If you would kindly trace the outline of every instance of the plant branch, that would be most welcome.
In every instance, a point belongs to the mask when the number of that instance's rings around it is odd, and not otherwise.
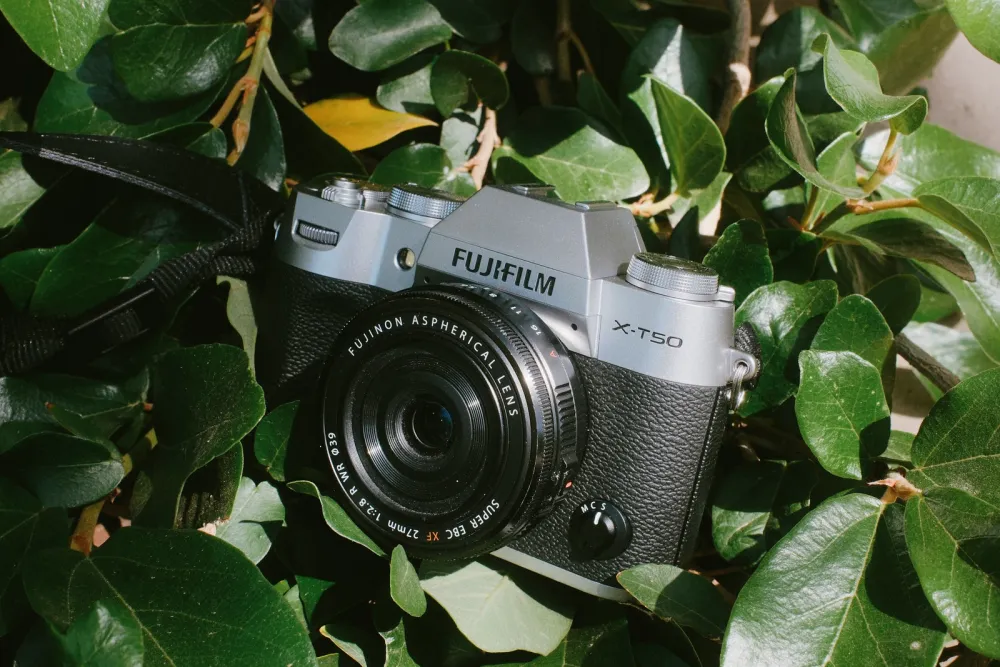
[[[673,204],[679,199],[680,194],[676,192],[657,202],[653,201],[654,196],[651,192],[645,194],[629,206],[631,213],[636,216],[646,218],[651,218],[672,208]]]
[[[879,211],[911,207],[922,208],[920,201],[915,198],[903,198],[899,199],[892,199],[872,202],[866,200],[850,199],[845,202],[848,209],[855,214],[862,214]]]
[[[724,135],[727,132],[734,108],[749,92],[752,78],[749,66],[751,27],[752,20],[749,0],[726,0],[732,22],[730,47],[727,71],[728,79],[724,96],[717,118],[717,124]]]
[[[559,80],[568,83],[572,83],[572,75],[570,55],[570,43],[569,36],[572,32],[571,15],[571,0],[557,0],[556,34],[557,64],[557,72]]]
[[[241,85],[242,100],[237,118],[234,122],[232,128],[235,147],[226,160],[231,165],[236,163],[244,150],[249,137],[252,115],[272,28],[274,0],[263,0],[258,10],[248,18],[247,24],[258,22],[258,27],[253,39],[253,52],[247,72],[237,85]]]
[[[590,57],[579,36],[571,28],[569,32],[566,36],[573,45],[583,62],[584,70],[589,74],[593,75],[595,71]]]
[[[941,364],[923,349],[918,346],[904,334],[900,332],[895,339],[898,353],[915,369],[930,380],[937,388],[946,393],[960,383],[960,378]]]
[[[477,190],[482,188],[486,173],[490,163],[493,150],[500,145],[500,141],[497,130],[496,113],[493,109],[484,108],[484,125],[477,138],[479,146],[475,154],[459,169],[469,172]]]
[[[804,230],[810,230],[813,225],[812,217],[814,214],[818,202],[819,188],[813,185],[810,192],[809,198],[804,210],[801,223],[801,228]]]
[[[898,155],[893,153],[898,136],[898,132],[894,129],[890,129],[886,145],[874,171],[861,185],[863,190],[866,194],[870,194],[889,176],[893,173],[898,163]]]

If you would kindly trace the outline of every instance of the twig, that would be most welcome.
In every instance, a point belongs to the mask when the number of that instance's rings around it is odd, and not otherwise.
[[[476,152],[459,170],[469,172],[477,190],[482,188],[486,173],[489,166],[493,150],[500,146],[500,140],[497,132],[496,113],[493,109],[484,108],[484,125],[477,138],[479,146]]]
[[[810,230],[813,225],[813,221],[811,220],[818,202],[819,188],[814,185],[811,188],[810,196],[804,210],[801,223],[801,230]]]
[[[572,83],[572,74],[570,56],[570,43],[568,37],[572,31],[571,16],[571,0],[557,0],[556,37],[557,61],[557,71],[559,80],[568,83]]]
[[[915,369],[930,380],[937,388],[946,393],[960,383],[961,379],[951,371],[942,365],[928,353],[918,346],[904,334],[900,333],[896,337],[897,352]]]
[[[253,110],[272,28],[274,0],[263,0],[259,9],[248,19],[248,23],[259,21],[253,45],[254,50],[247,72],[241,80],[243,96],[239,113],[232,127],[235,146],[226,161],[231,165],[236,163],[244,150],[249,136]]]
[[[866,194],[870,194],[889,176],[894,172],[898,162],[898,155],[894,155],[893,152],[898,136],[898,132],[894,129],[890,130],[886,145],[874,171],[870,177],[865,180],[861,185],[863,190]]]
[[[571,29],[565,37],[572,43],[584,64],[584,70],[589,74],[593,75],[595,71],[591,60],[579,36]]]
[[[547,76],[539,76],[534,79],[535,88],[539,99],[540,106],[551,106],[553,103],[553,98],[551,90],[551,82]]]
[[[750,88],[752,78],[749,68],[749,56],[752,18],[749,0],[727,0],[732,23],[732,30],[727,72],[728,80],[723,100],[717,118],[717,125],[724,134],[728,129],[734,108],[747,94]]]
[[[892,199],[872,202],[866,200],[850,199],[845,202],[848,209],[853,213],[858,214],[862,214],[879,211],[911,207],[922,208],[922,205],[918,199],[914,198],[903,198],[899,199]]]
[[[729,591],[716,579],[708,572],[704,572],[694,569],[689,569],[688,572],[702,577],[710,581],[714,587],[718,590],[721,595],[730,605],[734,604],[736,600],[736,596]]]
[[[114,497],[119,491],[117,489],[110,494],[86,506],[82,509],[75,528],[71,536],[69,545],[70,549],[89,555],[93,547],[94,535],[101,514],[107,500]],[[124,471],[123,478],[129,474],[133,468],[132,460],[129,454],[125,454],[121,460]]]
[[[672,208],[673,204],[679,199],[680,195],[676,192],[657,202],[653,201],[654,196],[651,192],[645,194],[629,206],[631,213],[636,216],[646,218],[651,218]]]
[[[222,105],[209,122],[215,127],[220,127],[232,111],[240,97],[243,91],[245,81],[241,78],[233,87],[227,96]]]

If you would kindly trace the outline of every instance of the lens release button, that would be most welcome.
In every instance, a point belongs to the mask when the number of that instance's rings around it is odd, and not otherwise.
[[[576,560],[602,560],[612,558],[622,553],[627,547],[631,538],[631,528],[626,516],[616,507],[606,500],[597,499],[583,503],[576,507],[570,521],[569,532],[569,540],[572,557]]]

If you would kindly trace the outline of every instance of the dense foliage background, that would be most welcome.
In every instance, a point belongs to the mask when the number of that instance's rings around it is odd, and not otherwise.
[[[253,375],[254,321],[250,285],[222,276],[181,305],[168,328],[99,358],[43,373],[0,379],[0,661],[29,665],[530,665],[539,666],[984,665],[1000,654],[1000,156],[925,122],[929,101],[915,88],[961,29],[984,54],[1000,60],[1000,3],[990,0],[843,0],[787,9],[753,40],[747,3],[594,0],[270,0],[0,0],[0,129],[116,135],[173,143],[233,164],[285,194],[296,182],[332,171],[363,173],[382,183],[415,182],[469,195],[484,183],[545,181],[568,200],[611,199],[631,207],[650,248],[706,262],[737,290],[738,321],[754,324],[764,349],[764,372],[726,439],[696,558],[689,568],[644,564],[618,576],[636,601],[628,606],[595,600],[497,561],[410,564],[401,547],[384,555],[326,494],[327,471],[295,466],[287,452],[314,445],[291,437],[297,405],[267,405]],[[214,223],[170,202],[8,152],[0,154],[0,310],[46,317],[76,316],[140,280],[157,264],[219,237]],[[915,367],[937,402],[917,437],[889,430],[897,351]],[[963,315],[971,334],[940,325]]]

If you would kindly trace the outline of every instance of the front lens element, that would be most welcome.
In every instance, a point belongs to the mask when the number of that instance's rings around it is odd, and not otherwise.
[[[412,410],[410,420],[410,427],[411,433],[418,443],[429,453],[445,453],[450,445],[454,432],[453,416],[450,410],[446,407],[432,398],[419,398]]]

